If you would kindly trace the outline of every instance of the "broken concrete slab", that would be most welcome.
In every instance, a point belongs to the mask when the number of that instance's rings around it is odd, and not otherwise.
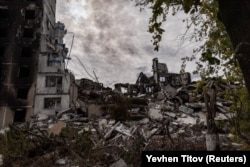
[[[43,121],[49,118],[49,116],[45,114],[37,114],[37,120],[39,121]]]
[[[165,115],[171,117],[172,118],[176,118],[177,114],[172,112],[163,112],[164,117]]]
[[[182,105],[179,107],[179,111],[181,111],[187,114],[192,114],[194,111],[194,109],[186,107],[187,106]]]
[[[50,134],[59,135],[62,129],[66,127],[66,123],[62,121],[58,121],[58,122],[54,124],[47,130],[49,134],[50,136]]]
[[[161,112],[161,109],[157,108],[149,108],[148,113],[149,118],[153,120],[160,121],[163,119],[163,116]]]
[[[165,111],[166,110],[170,111],[174,111],[175,109],[175,105],[169,102],[165,102],[162,106],[162,110]]]
[[[115,128],[116,131],[124,135],[131,137],[133,137],[130,130],[122,124],[121,124]]]
[[[98,123],[99,127],[100,132],[101,131],[104,131],[106,129],[107,125],[108,124],[107,119],[100,119]]]
[[[215,118],[215,120],[219,121],[222,120],[220,121],[224,120],[228,120],[233,118],[235,114],[233,113],[218,113],[217,111]]]
[[[66,159],[58,159],[56,162],[56,164],[62,166],[66,165]]]
[[[165,99],[165,97],[164,93],[160,91],[161,92],[158,92],[155,94],[156,98],[156,100],[161,101]]]
[[[185,103],[185,106],[192,108],[200,109],[205,108],[206,108],[206,107],[205,103]]]
[[[138,123],[144,125],[149,123],[151,121],[147,118],[145,118],[141,119]]]
[[[185,117],[181,117],[177,118],[176,122],[183,124],[189,124],[193,125],[197,123],[197,118],[191,117],[193,116],[186,115]]]
[[[176,96],[177,95],[177,91],[176,88],[172,87],[169,83],[167,86],[162,87],[164,93],[166,97],[170,99]]]
[[[115,162],[111,165],[109,166],[112,167],[128,167],[128,166],[124,160],[123,159],[119,159],[119,160]]]

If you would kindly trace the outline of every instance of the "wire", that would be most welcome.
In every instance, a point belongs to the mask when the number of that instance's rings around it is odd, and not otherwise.
[[[81,65],[84,69],[87,74],[94,80],[96,79],[91,75],[90,74],[87,70],[84,65],[79,58],[75,56],[78,61],[79,61]]]

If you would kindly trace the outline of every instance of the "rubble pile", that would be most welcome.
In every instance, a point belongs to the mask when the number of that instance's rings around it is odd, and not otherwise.
[[[181,150],[206,150],[207,116],[207,104],[205,101],[203,91],[197,82],[191,82],[189,73],[178,74],[168,73],[167,66],[163,63],[158,63],[158,59],[153,59],[153,77],[148,77],[141,72],[135,84],[130,84],[116,83],[114,91],[110,88],[105,88],[101,83],[92,81],[88,79],[77,80],[76,83],[78,87],[78,97],[74,107],[58,111],[52,116],[41,114],[36,115],[28,122],[16,125],[11,125],[7,135],[15,144],[19,143],[22,149],[24,143],[28,148],[19,150],[17,146],[14,150],[18,151],[18,155],[13,158],[17,159],[26,155],[27,161],[20,160],[27,163],[20,166],[36,166],[41,162],[49,162],[43,166],[68,166],[72,167],[83,166],[104,166],[111,167],[120,166],[124,167],[133,166],[140,166],[140,155],[141,151],[154,150],[162,150],[166,151]],[[230,111],[230,107],[234,103],[223,96],[224,90],[236,89],[240,87],[235,84],[227,84],[223,83],[214,86],[217,92],[216,101],[216,114],[214,118],[219,136],[221,150],[242,150],[242,145],[234,142],[230,139],[234,136],[231,131],[233,119],[239,115]],[[0,163],[7,164],[7,166],[13,166],[11,159],[16,153],[5,156],[0,155]],[[3,142],[2,143],[6,142],[6,138],[0,138]]]
[[[35,143],[45,144],[47,147],[43,148],[36,163],[42,159],[48,161],[52,159],[55,166],[87,166],[107,166],[111,167],[118,166],[122,166],[126,167],[130,165],[139,166],[140,160],[140,152],[146,150],[206,150],[205,144],[206,140],[206,106],[201,93],[197,93],[196,82],[183,86],[164,85],[160,91],[143,94],[136,92],[132,95],[104,88],[98,84],[81,80],[79,88],[78,106],[76,110],[69,109],[58,112],[55,116],[51,116],[40,114],[33,117],[30,122],[23,124],[13,126],[16,130],[27,133],[29,138]],[[229,111],[229,106],[233,103],[218,96],[216,105],[218,110],[215,120],[220,124],[219,131],[220,145],[222,150],[240,150],[242,145],[231,141],[232,134],[230,134],[230,121],[235,115]],[[129,117],[123,116],[124,119],[120,119],[119,115],[125,112]],[[112,109],[117,112],[123,111],[116,116],[112,115]],[[219,91],[224,89],[218,87]],[[197,96],[194,99],[193,95]],[[63,147],[63,152],[60,147]]]

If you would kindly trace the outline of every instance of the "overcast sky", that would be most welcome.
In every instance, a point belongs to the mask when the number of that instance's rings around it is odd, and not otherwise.
[[[152,74],[152,59],[157,57],[161,63],[166,63],[170,72],[174,72],[179,73],[181,66],[181,57],[190,56],[194,47],[199,45],[188,40],[183,41],[180,37],[186,30],[185,25],[182,21],[184,17],[184,13],[173,17],[169,17],[167,23],[163,26],[166,31],[162,40],[159,52],[154,51],[151,40],[153,36],[147,32],[150,14],[150,10],[144,10],[140,12],[139,8],[135,6],[134,1],[128,0],[57,0],[57,11],[56,16],[57,20],[64,23],[68,32],[65,38],[65,42],[69,49],[73,36],[72,31],[75,35],[71,55],[71,59],[67,66],[74,73],[76,78],[89,78],[94,77],[93,71],[95,71],[99,81],[106,86],[111,86],[115,83],[135,83],[140,71],[148,74]],[[193,64],[188,64],[186,70],[191,72],[195,68]]]

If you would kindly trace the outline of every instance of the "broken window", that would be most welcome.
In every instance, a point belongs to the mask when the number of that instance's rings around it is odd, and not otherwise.
[[[28,93],[29,89],[27,88],[21,88],[17,89],[17,99],[27,99],[28,95]]]
[[[8,29],[6,28],[0,28],[0,37],[4,37],[2,38],[7,37],[7,35]]]
[[[31,47],[24,47],[22,48],[21,57],[31,57],[32,55],[32,51]]]
[[[33,38],[34,30],[33,28],[24,28],[23,35],[23,37],[28,38]]]
[[[0,57],[4,57],[5,49],[6,48],[1,46],[0,49]]]
[[[151,87],[147,87],[146,90],[147,93],[152,93],[152,88]]]
[[[0,8],[0,18],[3,19],[8,19],[9,17],[9,12],[8,8]]]
[[[61,88],[62,86],[62,76],[46,76],[46,87],[54,87]]]
[[[27,66],[23,66],[19,68],[19,73],[18,77],[21,78],[25,78],[29,77],[30,72],[30,68]]]
[[[166,81],[165,77],[160,77],[160,82],[165,82]]]
[[[26,109],[20,108],[15,110],[14,119],[14,123],[25,122],[26,113]]]
[[[47,65],[49,66],[60,67],[61,65],[61,58],[57,55],[59,54],[49,54],[48,56],[48,60]]]
[[[31,20],[35,19],[35,10],[26,10],[25,13],[25,19],[30,19]]]
[[[47,109],[60,109],[61,107],[61,98],[45,98],[44,101],[44,108]]]

